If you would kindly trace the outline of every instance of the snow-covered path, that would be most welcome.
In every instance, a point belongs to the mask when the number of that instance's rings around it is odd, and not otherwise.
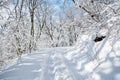
[[[119,80],[120,76],[120,57],[109,57],[111,56],[107,55],[106,59],[100,60],[102,61],[97,62],[97,60],[91,61],[91,57],[86,53],[78,50],[73,48],[55,48],[51,49],[48,49],[42,50],[38,52],[34,52],[34,53],[28,55],[22,56],[22,61],[18,64],[16,64],[6,69],[2,72],[0,74],[0,80],[109,80]],[[79,52],[81,53],[78,53]]]

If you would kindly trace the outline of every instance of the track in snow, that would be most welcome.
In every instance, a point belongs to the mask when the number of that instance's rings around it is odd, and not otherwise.
[[[68,61],[64,56],[65,53],[67,49],[65,49],[58,51],[53,50],[49,50],[45,52],[43,50],[43,54],[42,52],[38,53],[33,53],[29,55],[27,55],[23,57],[22,56],[22,60],[21,63],[14,65],[5,70],[1,73],[0,74],[0,80],[82,80],[82,78],[75,68],[75,67],[72,66],[72,62]]]

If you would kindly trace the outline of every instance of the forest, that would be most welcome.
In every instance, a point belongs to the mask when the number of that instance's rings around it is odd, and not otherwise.
[[[117,50],[120,50],[120,0],[0,0],[0,69],[4,69],[7,64],[13,60],[17,58],[19,59],[23,55],[29,54],[28,55],[32,54],[36,51],[40,51],[43,49],[53,49],[60,48],[75,47],[71,50],[75,51],[74,50],[78,49],[80,50],[85,49],[85,45],[89,44],[90,49],[86,48],[89,50],[91,56],[92,56],[92,52],[91,52],[94,46],[92,42],[97,45],[100,44],[102,45],[99,47],[95,46],[96,52],[92,51],[95,53],[95,57],[93,59],[97,60],[101,51],[103,50],[106,43],[109,42],[109,44],[111,51],[115,53],[115,55],[119,54],[120,52],[116,53],[116,49],[114,46],[118,45],[117,46]],[[68,80],[64,79],[49,79],[49,80]],[[74,80],[89,80],[87,79],[73,79]],[[41,78],[41,80],[48,80],[48,79],[46,79]],[[66,56],[66,60],[68,58],[69,61],[69,57]],[[90,79],[93,80],[99,80],[99,79]],[[73,80],[72,79],[68,79],[69,80]],[[100,80],[104,80],[105,79],[101,79]],[[108,47],[107,45],[106,48]]]

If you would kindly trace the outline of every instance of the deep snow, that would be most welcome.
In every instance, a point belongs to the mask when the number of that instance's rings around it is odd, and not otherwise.
[[[43,49],[39,51],[31,53],[31,54],[23,56],[21,62],[12,66],[11,66],[4,70],[0,73],[0,80],[120,80],[120,42],[116,42],[116,43],[112,48],[109,41],[105,42],[105,40],[101,41],[102,42],[95,43],[90,40],[82,41],[84,42],[78,43],[81,45],[73,47],[68,47],[47,49]],[[99,52],[99,55],[98,53],[96,58],[96,52]],[[101,43],[105,43],[104,45]],[[102,49],[101,47],[102,45]]]

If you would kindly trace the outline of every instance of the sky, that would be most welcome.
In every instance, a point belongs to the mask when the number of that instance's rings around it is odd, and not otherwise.
[[[66,0],[66,3],[64,5],[63,0],[48,0],[49,2],[53,7],[55,11],[54,12],[54,16],[56,16],[60,15],[58,14],[61,13],[62,10],[65,9],[71,5],[71,0]],[[56,18],[57,17],[55,17],[55,18]]]
[[[59,8],[59,9],[63,9],[69,6],[71,2],[71,0],[66,0],[66,2],[67,3],[63,4],[63,0],[49,0],[51,4]]]

